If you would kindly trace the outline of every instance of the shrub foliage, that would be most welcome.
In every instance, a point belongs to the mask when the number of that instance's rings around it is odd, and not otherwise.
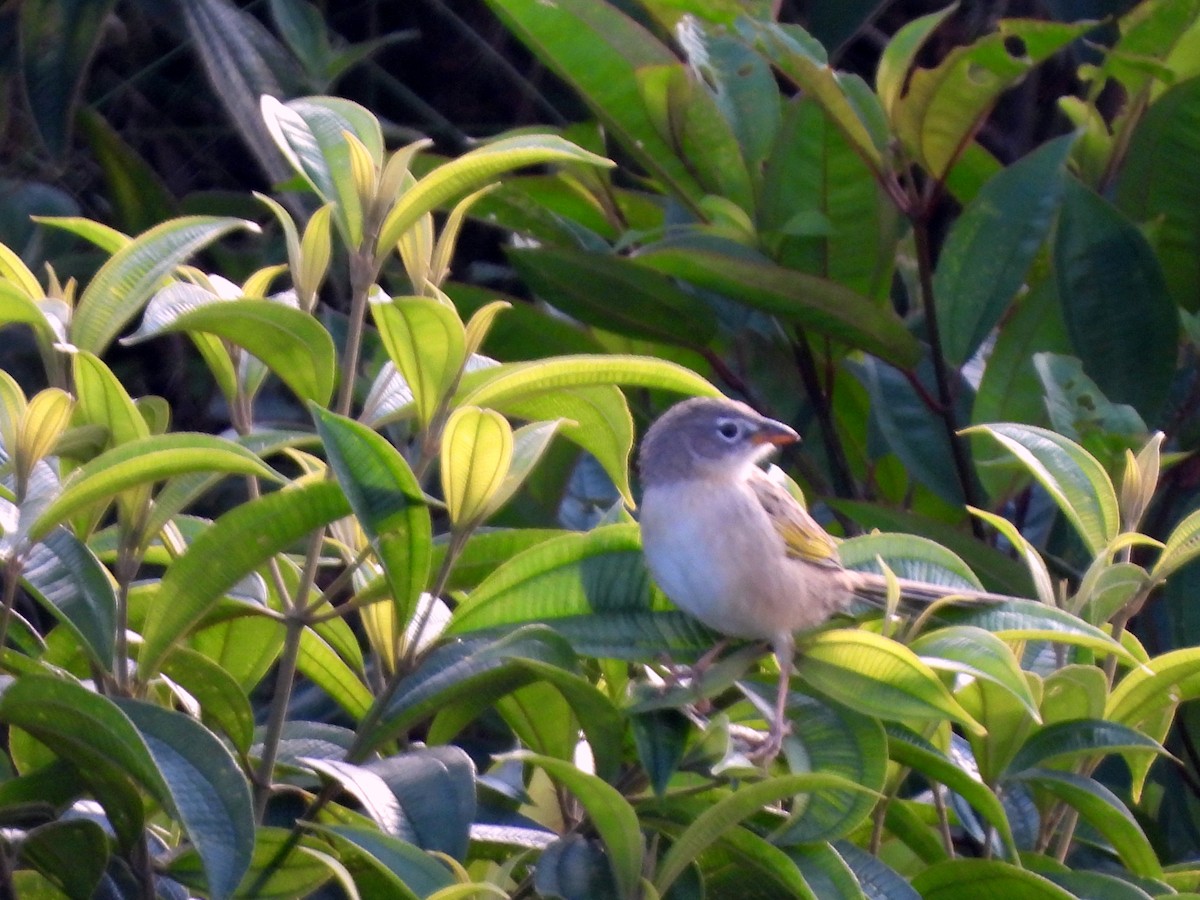
[[[42,370],[29,378],[0,371],[0,721],[8,727],[0,792],[0,890],[32,897],[704,897],[1167,897],[1200,893],[1193,849],[1196,758],[1176,713],[1200,691],[1200,650],[1141,626],[1190,580],[1200,532],[1189,484],[1196,392],[1200,3],[1145,0],[1112,24],[1006,19],[952,48],[937,46],[959,14],[953,7],[908,22],[887,41],[873,83],[834,68],[811,34],[730,3],[642,3],[637,15],[598,0],[487,0],[503,24],[584,103],[594,119],[558,130],[513,131],[447,160],[420,141],[398,144],[366,107],[338,96],[264,97],[237,121],[261,159],[286,162],[281,194],[256,197],[260,222],[220,215],[174,215],[133,236],[77,215],[43,219],[42,227],[92,245],[105,260],[82,280],[34,273],[18,251],[0,244],[0,324],[28,336]],[[761,647],[736,647],[692,677],[675,671],[718,640],[659,594],[642,565],[629,458],[640,424],[677,397],[720,388],[798,424],[809,443],[786,461],[851,566],[1014,597],[1002,604],[943,604],[912,614],[863,610],[802,637],[784,754],[764,767],[746,757],[746,728],[762,728],[773,679]],[[994,106],[1044,61],[1076,60],[1080,91],[1056,98],[1066,128],[1015,160],[1002,160],[983,138]],[[189,354],[210,378],[221,435],[173,426],[173,407],[126,375],[131,349]],[[536,299],[508,297],[451,278],[456,246],[468,222],[516,234],[506,260]],[[266,227],[280,254],[244,271],[220,268],[232,236],[243,249]],[[209,0],[186,5],[197,33],[236,10]],[[323,44],[326,64],[339,72],[366,55]],[[293,44],[313,19],[288,18]]]

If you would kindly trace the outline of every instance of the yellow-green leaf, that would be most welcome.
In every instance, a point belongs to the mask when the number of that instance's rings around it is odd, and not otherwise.
[[[934,721],[949,718],[979,734],[985,730],[953,697],[935,672],[906,647],[883,636],[860,630],[838,629],[820,634],[807,643],[796,664],[796,671],[800,678],[812,686],[858,711],[892,721]]]
[[[443,398],[457,380],[465,359],[465,336],[463,326],[454,308],[432,299],[420,297],[401,297],[394,300],[385,299],[370,303],[373,317],[386,350],[412,392],[420,424],[424,427],[429,425]]]
[[[41,391],[31,399],[22,417],[16,452],[23,458],[23,465],[30,467],[39,460],[50,454],[62,434],[69,425],[74,405],[74,399],[59,388],[48,388]]]
[[[444,495],[453,524],[460,527],[477,521],[489,514],[492,500],[499,490],[509,470],[513,452],[513,432],[507,420],[494,411],[471,406],[463,406],[455,410],[448,419],[442,438],[441,475]]]

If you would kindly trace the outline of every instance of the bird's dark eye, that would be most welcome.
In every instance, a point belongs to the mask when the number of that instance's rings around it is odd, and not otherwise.
[[[724,439],[732,441],[738,437],[741,431],[740,427],[735,421],[725,420],[718,424],[718,432]]]

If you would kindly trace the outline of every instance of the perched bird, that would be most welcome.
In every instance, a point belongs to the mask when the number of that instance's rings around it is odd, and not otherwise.
[[[877,601],[887,596],[884,576],[844,569],[833,539],[790,493],[758,465],[779,446],[800,440],[798,434],[787,425],[760,415],[747,405],[724,398],[688,399],[670,408],[648,429],[640,448],[639,469],[644,492],[639,512],[645,558],[654,580],[676,605],[718,632],[731,637],[770,641],[779,663],[780,680],[767,742],[756,754],[768,758],[778,753],[786,730],[785,710],[795,647],[794,632],[818,626],[859,598]],[[916,599],[930,600],[957,592],[945,587],[901,580],[902,593]]]

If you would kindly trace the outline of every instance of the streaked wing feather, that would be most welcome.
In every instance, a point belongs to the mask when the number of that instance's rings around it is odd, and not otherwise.
[[[840,568],[840,562],[834,540],[788,492],[783,486],[763,475],[749,478],[749,484],[776,530],[783,539],[788,556],[814,564]]]

